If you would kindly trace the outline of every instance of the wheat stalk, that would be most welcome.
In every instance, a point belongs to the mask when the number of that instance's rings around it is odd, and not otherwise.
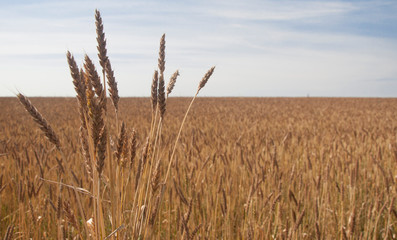
[[[212,67],[211,69],[207,71],[207,72],[200,82],[199,85],[198,89],[195,95],[191,101],[185,114],[179,129],[178,134],[176,138],[172,153],[171,152],[170,160],[165,177],[164,184],[165,184],[168,178],[170,171],[171,167],[174,157],[176,149],[176,146],[178,142],[185,122],[188,114],[194,101],[196,98],[200,90],[205,86],[212,74],[215,68],[216,67]]]

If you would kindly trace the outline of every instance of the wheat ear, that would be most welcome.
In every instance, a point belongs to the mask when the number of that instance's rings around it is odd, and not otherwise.
[[[99,60],[100,60],[100,65],[102,66],[102,70],[106,68],[106,62],[108,61],[106,45],[106,42],[104,30],[101,16],[100,12],[97,10],[95,10],[95,19],[97,38],[96,37],[98,45],[97,47]]]
[[[106,63],[106,69],[105,67],[106,75],[106,76],[108,80],[109,90],[110,97],[112,101],[115,108],[116,112],[118,112],[118,105],[120,97],[119,98],[117,83],[114,76],[114,70],[113,72],[109,59]]]
[[[92,61],[88,56],[89,55],[85,55],[85,61],[84,65],[85,71],[86,76],[89,78],[94,88],[96,95],[101,98],[103,95],[103,87],[99,76],[95,67],[95,66]]]
[[[40,128],[50,142],[54,144],[59,151],[61,149],[61,145],[58,137],[50,125],[46,120],[40,113],[25,96],[20,93],[17,96],[20,102],[25,108],[27,112],[31,115],[34,120],[40,127]]]
[[[161,118],[163,118],[166,110],[165,91],[164,75],[165,65],[165,34],[163,34],[160,43],[159,56],[158,61],[158,65],[160,76],[159,74],[158,93],[158,104]]]
[[[171,77],[167,86],[167,99],[169,95],[172,91],[175,85],[178,75],[179,77],[179,72],[177,69],[176,71]]]
[[[198,88],[197,92],[196,96],[200,90],[204,87],[213,73],[215,69],[215,66],[213,66],[205,75],[200,82]]]
[[[155,70],[152,81],[151,90],[151,98],[152,108],[152,112],[153,114],[156,110],[157,105],[158,91],[158,72],[159,71]]]

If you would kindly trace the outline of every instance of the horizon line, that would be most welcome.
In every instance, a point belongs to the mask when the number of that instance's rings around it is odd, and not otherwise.
[[[319,96],[313,95],[315,96],[198,96],[195,98],[314,98],[337,98],[344,99],[342,98],[361,99],[397,99],[397,97],[389,96],[335,96]],[[31,98],[76,98],[76,96],[26,96],[25,94],[26,97]],[[146,98],[150,99],[152,97],[148,96],[121,96],[120,100],[124,98]],[[171,96],[168,98],[193,98],[193,96]],[[0,99],[9,98],[13,98],[17,99],[17,97],[15,96],[0,96]],[[106,98],[110,98],[109,96]]]

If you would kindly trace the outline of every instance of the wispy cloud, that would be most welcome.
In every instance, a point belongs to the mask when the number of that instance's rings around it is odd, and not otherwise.
[[[309,1],[256,1],[252,4],[246,4],[240,1],[224,3],[223,7],[226,9],[223,11],[217,11],[220,9],[215,9],[209,10],[210,13],[216,16],[224,17],[237,20],[260,21],[290,21],[310,19],[315,19],[349,13],[359,8],[348,2],[321,1],[317,2]]]

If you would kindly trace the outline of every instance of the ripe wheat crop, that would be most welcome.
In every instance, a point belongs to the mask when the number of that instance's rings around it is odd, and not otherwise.
[[[1,113],[0,118],[0,232],[4,239],[263,239],[395,239],[397,230],[397,213],[395,206],[397,183],[397,99],[315,98],[196,98],[214,71],[213,67],[203,76],[192,98],[170,98],[180,71],[165,77],[165,34],[160,39],[158,67],[148,88],[151,98],[119,98],[118,85],[107,52],[103,25],[100,13],[96,12],[96,21],[99,65],[102,71],[97,70],[93,61],[86,55],[83,66],[79,67],[71,53],[66,56],[77,98],[28,98],[21,94],[14,98],[0,98]]]

